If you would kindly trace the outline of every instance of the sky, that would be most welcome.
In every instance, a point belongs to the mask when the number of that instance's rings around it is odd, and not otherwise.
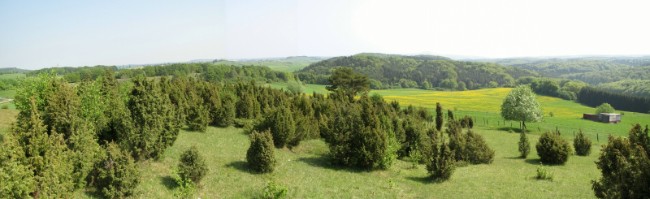
[[[394,1],[374,0],[277,0],[147,1],[76,1],[64,0],[60,1],[0,0],[0,67],[17,67],[27,69],[62,66],[124,65],[188,61],[198,59],[237,59],[297,56],[345,56],[365,52],[400,54],[425,54],[490,58],[519,57],[598,55],[650,55],[650,29],[647,12],[650,2],[639,0],[463,0],[446,1],[426,0],[398,0]]]

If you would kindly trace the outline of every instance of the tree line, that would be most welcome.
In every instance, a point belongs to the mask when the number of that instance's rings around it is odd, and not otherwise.
[[[620,110],[638,112],[642,113],[646,113],[650,112],[650,98],[639,97],[635,96],[616,93],[614,93],[591,87],[586,87],[581,89],[578,95],[577,101],[588,106],[594,107],[600,105],[604,103],[608,103],[616,109]]]
[[[226,81],[235,81],[239,80],[246,81],[255,80],[261,82],[275,82],[292,80],[293,78],[289,73],[274,71],[265,66],[260,66],[246,65],[242,66],[206,63],[175,63],[169,64],[152,65],[135,68],[118,69],[116,66],[66,67],[46,68],[25,73],[29,76],[37,76],[41,74],[50,73],[62,76],[67,82],[74,83],[94,80],[101,76],[105,70],[109,70],[113,71],[116,78],[124,79],[133,78],[139,76],[151,77],[168,76],[195,76],[204,80],[213,82]]]

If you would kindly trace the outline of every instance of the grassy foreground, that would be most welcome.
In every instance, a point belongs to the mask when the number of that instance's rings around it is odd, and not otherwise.
[[[571,156],[565,166],[550,166],[546,168],[554,174],[554,181],[541,181],[533,179],[540,161],[533,149],[528,159],[517,158],[518,154],[517,148],[518,134],[487,130],[478,131],[496,152],[494,162],[489,165],[474,165],[458,168],[449,181],[441,183],[430,183],[423,165],[417,165],[399,160],[390,169],[382,171],[359,171],[332,166],[325,155],[328,150],[326,144],[319,140],[306,141],[293,151],[286,149],[275,149],[278,166],[273,174],[254,174],[249,172],[246,166],[245,156],[249,143],[247,135],[243,134],[241,129],[231,128],[216,128],[210,127],[206,133],[187,132],[183,131],[174,145],[166,151],[163,160],[140,163],[142,179],[135,198],[172,198],[176,187],[172,177],[182,151],[196,145],[204,157],[210,170],[202,182],[202,186],[197,193],[199,198],[257,198],[268,182],[273,181],[288,188],[288,198],[593,198],[590,181],[598,178],[599,174],[594,163],[598,155],[599,147],[595,146],[592,155],[587,157]],[[85,192],[77,192],[78,197],[87,198],[92,197]],[[534,146],[538,137],[532,134],[529,138]]]

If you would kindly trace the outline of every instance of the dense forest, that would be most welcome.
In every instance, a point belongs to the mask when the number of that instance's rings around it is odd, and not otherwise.
[[[524,76],[538,76],[533,72],[511,67],[504,67],[496,64],[475,62],[455,61],[448,58],[437,56],[409,56],[378,54],[372,54],[366,53],[343,57],[337,57],[318,62],[310,65],[295,74],[303,82],[319,84],[327,84],[327,78],[333,69],[341,67],[348,67],[369,77],[371,82],[371,88],[375,89],[396,88],[417,88],[428,89],[439,88],[453,90],[463,90],[496,87],[510,87],[515,85],[515,79]]]
[[[216,82],[226,80],[234,81],[239,80],[245,81],[256,80],[260,82],[266,82],[287,81],[294,78],[288,73],[275,71],[265,66],[250,66],[246,65],[242,66],[206,63],[173,63],[175,64],[153,65],[136,68],[120,69],[114,66],[103,66],[81,67],[77,68],[73,67],[53,68],[47,68],[29,72],[27,76],[36,76],[42,74],[55,74],[63,77],[67,82],[74,83],[85,81],[94,80],[103,74],[105,70],[109,70],[114,71],[116,77],[123,79],[127,79],[141,75],[147,77],[172,76],[183,76],[194,75],[208,81]]]
[[[597,84],[613,82],[628,79],[636,79],[641,80],[650,78],[650,57],[593,57],[571,58],[520,58],[476,60],[476,61],[491,62],[509,66],[513,66],[519,68],[534,71],[546,77],[562,78],[566,78],[574,80],[578,80],[595,85]]]
[[[620,110],[637,112],[646,113],[650,113],[650,98],[640,97],[611,92],[595,88],[590,87],[586,87],[581,89],[578,95],[577,101],[583,104],[594,107],[604,103],[608,103],[616,109]]]
[[[650,80],[622,80],[620,81],[607,83],[598,85],[597,88],[615,93],[619,93],[637,96],[642,97],[650,97]]]

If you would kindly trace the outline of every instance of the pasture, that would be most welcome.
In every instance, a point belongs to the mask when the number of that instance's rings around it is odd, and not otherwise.
[[[587,157],[571,156],[566,165],[546,167],[554,176],[554,181],[541,181],[533,179],[540,162],[533,146],[531,154],[526,160],[518,158],[517,144],[519,134],[488,130],[478,131],[496,152],[494,163],[487,165],[473,165],[457,168],[450,180],[442,183],[430,183],[423,165],[414,166],[411,162],[399,160],[388,170],[368,171],[349,169],[331,165],[326,155],[328,149],[326,144],[320,140],[306,141],[292,151],[286,149],[276,149],[275,153],[278,163],[275,171],[270,174],[254,174],[247,169],[245,157],[249,143],[248,138],[241,129],[209,127],[208,132],[200,133],[183,131],[174,145],[165,152],[165,156],[159,161],[148,161],[140,163],[141,183],[137,189],[136,198],[172,198],[177,187],[172,177],[181,152],[196,145],[205,158],[210,171],[204,179],[196,196],[202,198],[255,198],[260,196],[267,183],[272,181],[287,188],[289,198],[593,198],[590,181],[598,178],[599,174],[594,163],[598,154],[599,146],[594,146],[592,155]],[[93,197],[88,193],[78,191],[77,196],[83,198]],[[534,146],[538,137],[532,134],[529,138]]]

